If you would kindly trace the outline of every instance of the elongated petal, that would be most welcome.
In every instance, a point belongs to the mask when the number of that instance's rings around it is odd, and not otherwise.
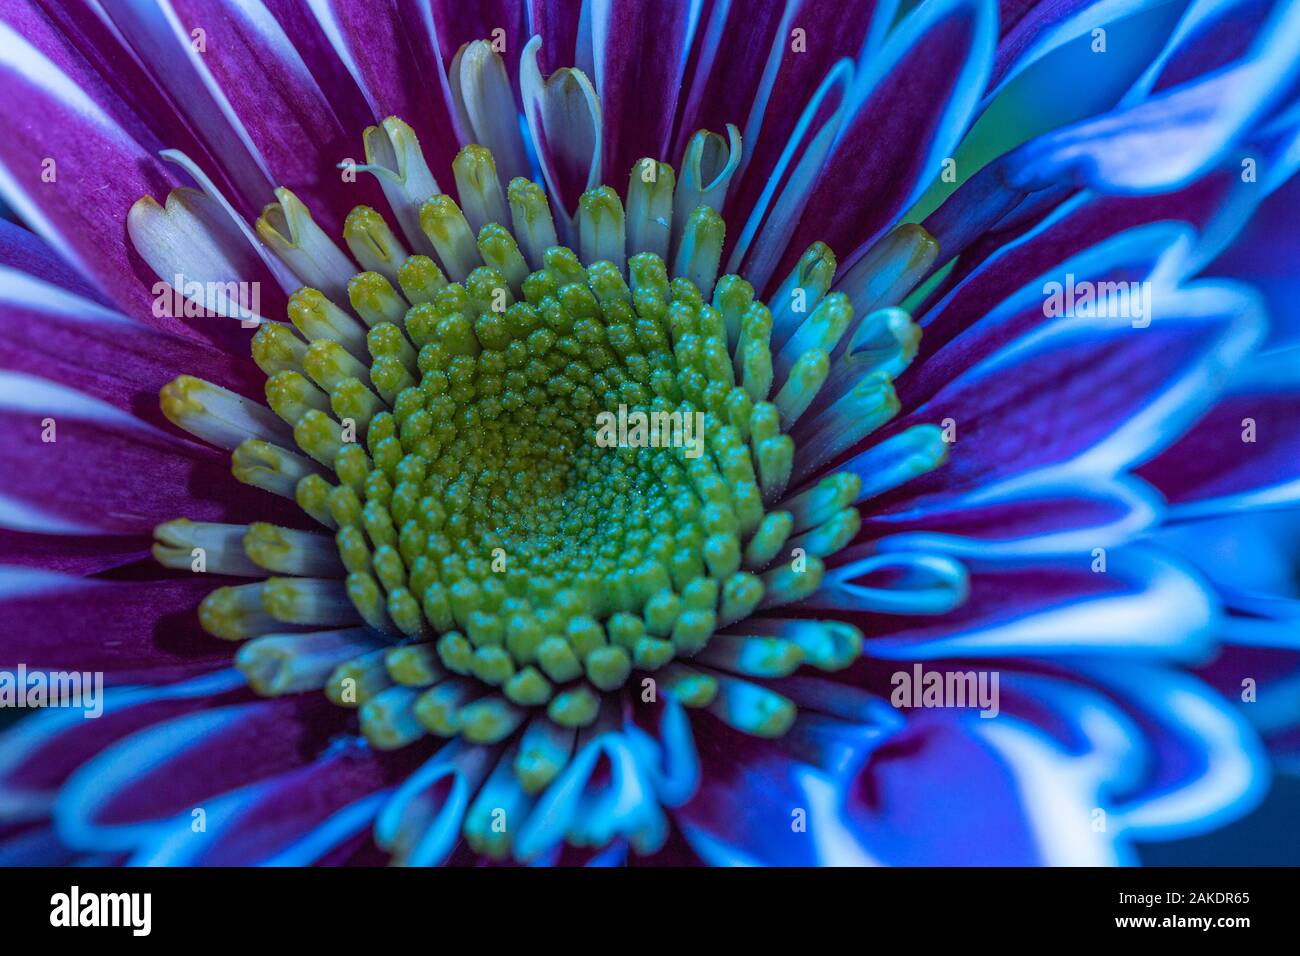
[[[142,193],[164,194],[176,183],[171,173],[119,123],[114,112],[121,104],[96,100],[78,85],[74,77],[8,26],[0,23],[0,71],[8,94],[0,104],[0,122],[14,133],[0,141],[0,194],[40,236],[119,307],[147,317],[151,303],[138,261],[133,258],[122,225],[128,209]],[[117,170],[114,176],[102,176],[104,169]]]
[[[1238,510],[1243,508],[1294,505],[1300,498],[1300,457],[1295,453],[1300,441],[1300,349],[1290,348],[1261,357],[1192,429],[1164,452],[1138,470],[1142,476],[1157,486],[1170,502],[1175,516],[1186,518]]]
[[[130,321],[121,314],[22,273],[0,267],[0,368],[32,375],[73,388],[85,394],[141,416],[146,421],[162,426],[163,419],[154,399],[163,384],[183,372],[195,372],[241,393],[256,397],[262,390],[261,377],[246,359]]]
[[[960,555],[989,556],[1084,552],[1119,544],[1155,525],[1162,512],[1158,494],[1140,482],[1122,479],[1098,479],[1058,486],[1024,487],[1009,495],[971,495],[955,500],[943,509],[922,509],[912,514],[882,512],[864,519],[861,538],[879,537],[876,545],[883,549],[938,551]]]
[[[1225,380],[1225,370],[1258,343],[1262,328],[1257,300],[1237,288],[1208,285],[1186,290],[1152,292],[1166,321],[1154,319],[1148,327],[1134,328],[1132,319],[1076,320],[1047,325],[954,379],[929,401],[891,427],[901,429],[924,422],[951,426],[956,442],[968,441],[943,469],[919,477],[898,494],[914,501],[993,486],[1044,471],[1057,476],[1108,473],[1145,458],[1167,445],[1206,409]],[[1042,296],[1034,311],[1042,323]],[[1031,327],[1028,308],[1021,327]]]
[[[54,815],[62,836],[74,845],[92,848],[130,849],[160,835],[180,820],[192,818],[192,811],[212,804],[216,813],[222,794],[310,763],[342,727],[346,712],[319,695],[297,697],[212,708],[159,723],[126,737],[84,764],[67,781],[56,800]]]
[[[1039,188],[1064,181],[1101,190],[1128,193],[1168,190],[1186,185],[1224,156],[1231,144],[1257,121],[1285,94],[1300,69],[1300,6],[1281,4],[1252,55],[1229,68],[1157,94],[1145,100],[1042,136],[1021,147],[1011,156],[1011,183],[1027,188]]]
[[[138,680],[157,683],[228,666],[230,647],[202,631],[195,616],[180,609],[195,607],[210,590],[230,580],[200,574],[163,580],[129,581],[96,581],[48,572],[5,568],[0,571],[0,659],[9,663],[24,662],[33,669],[105,672],[115,681]],[[39,620],[39,628],[30,625]]]
[[[441,182],[451,182],[451,162],[461,145],[447,81],[448,62],[443,60],[436,42],[431,12],[426,6],[413,4],[386,4],[379,7],[367,0],[323,0],[310,5],[319,27],[369,105],[375,122],[394,114],[413,126],[435,178]]]
[[[972,561],[969,599],[942,618],[911,618],[895,615],[850,616],[869,637],[863,648],[867,657],[909,661],[951,658],[1076,654],[1090,650],[1136,657],[1161,655],[1191,659],[1204,652],[1215,623],[1215,605],[1204,584],[1180,564],[1153,551],[1130,548],[1094,554],[1085,551],[1066,557]]]
[[[0,738],[0,811],[6,821],[47,817],[58,788],[82,763],[121,739],[141,729],[181,715],[224,704],[250,701],[251,695],[239,674],[232,669],[155,688],[106,687],[103,696],[103,714],[96,719],[87,719],[82,710],[70,708],[45,709],[5,731]]]
[[[302,522],[297,509],[242,486],[232,478],[227,455],[169,435],[113,407],[58,385],[14,373],[0,373],[0,406],[13,424],[15,439],[0,462],[0,527],[49,533],[139,533],[182,514],[194,520],[239,521],[260,513],[273,522],[291,524]],[[51,482],[49,475],[65,476]]]
[[[870,242],[930,184],[964,132],[973,115],[992,55],[996,16],[992,3],[981,0],[947,0],[920,6],[888,40],[862,76],[854,77],[853,108],[822,171],[777,273],[782,275],[810,242],[821,240],[838,252],[844,267],[850,267]]]
[[[603,145],[604,166],[617,183],[642,156],[667,161],[675,111],[687,55],[698,24],[698,4],[664,4],[649,0],[608,0],[593,5],[591,16],[595,74],[592,79],[599,94],[603,111],[613,120],[606,127]]]

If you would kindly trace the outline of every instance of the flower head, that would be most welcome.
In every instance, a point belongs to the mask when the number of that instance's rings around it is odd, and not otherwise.
[[[463,9],[452,2],[378,10],[346,1],[272,9],[132,5],[103,15],[27,11],[2,25],[22,142],[0,143],[0,164],[15,170],[43,149],[63,172],[113,163],[107,188],[0,178],[14,208],[50,245],[14,227],[5,263],[13,307],[42,313],[55,331],[1,352],[0,403],[56,429],[0,468],[0,522],[37,558],[10,572],[6,616],[40,614],[42,641],[0,640],[0,662],[109,672],[106,719],[83,726],[57,711],[18,724],[0,746],[0,829],[41,852],[112,852],[143,862],[611,862],[627,855],[712,862],[1124,862],[1135,838],[1183,835],[1249,809],[1261,794],[1263,753],[1253,730],[1185,666],[1202,663],[1223,638],[1222,600],[1158,533],[1172,489],[1159,456],[1214,403],[1263,338],[1260,302],[1241,286],[1196,279],[1262,198],[1240,188],[1238,150],[1265,158],[1274,189],[1294,167],[1296,2],[1231,25],[1241,49],[1204,65],[1229,2],[1169,18],[1158,4],[1123,25],[1100,3],[1069,18],[1044,4],[1008,23],[987,0],[927,0],[900,17],[891,3],[652,4],[636,0]],[[1034,117],[1012,133],[999,118],[1110,30],[1149,55],[1117,66],[1116,90],[1077,91],[1073,112]],[[32,776],[53,747],[65,758]]]

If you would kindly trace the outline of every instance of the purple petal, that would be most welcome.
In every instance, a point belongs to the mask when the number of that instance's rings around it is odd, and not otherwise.
[[[238,672],[231,670],[180,683],[147,689],[108,687],[104,691],[104,713],[98,719],[86,719],[80,709],[50,709],[37,712],[0,735],[0,803],[11,820],[17,807],[45,816],[58,788],[82,764],[117,741],[141,729],[215,705],[249,701],[253,697]]]
[[[591,15],[595,74],[592,78],[601,102],[603,115],[609,118],[604,131],[603,165],[606,179],[620,185],[638,160],[646,156],[667,161],[670,138],[687,53],[697,26],[698,9],[687,3],[662,4],[651,0],[610,0],[593,6]]]
[[[1213,608],[1202,584],[1178,564],[1153,552],[1128,548],[1111,550],[1102,555],[1105,571],[1094,571],[1098,557],[1086,551],[1067,557],[970,562],[970,593],[965,603],[943,616],[931,617],[853,613],[850,620],[870,636],[863,651],[867,657],[912,661],[962,657],[1077,654],[1088,650],[1135,656],[1158,654],[1201,654],[1213,622]]]
[[[846,120],[831,154],[819,177],[777,274],[784,277],[810,243],[821,240],[839,253],[841,269],[849,269],[869,244],[933,182],[943,158],[950,156],[973,115],[987,72],[996,30],[994,7],[980,0],[954,0],[920,6],[886,42],[880,54],[869,63],[866,76],[855,78],[855,96],[860,104]],[[945,63],[944,69],[933,69],[934,63]]]
[[[477,40],[487,40],[494,43],[494,50],[502,56],[513,86],[518,89],[518,69],[521,52],[530,35],[527,20],[527,11],[523,0],[479,0],[473,3],[465,3],[460,0],[432,0],[432,18],[442,62],[449,65],[462,45]],[[494,31],[504,31],[503,35]]]
[[[804,114],[831,72],[842,62],[859,60],[876,49],[898,6],[893,0],[872,4],[858,0],[842,3],[816,3],[809,0],[791,0],[785,6],[782,25],[771,44],[754,51],[733,50],[733,40],[740,25],[727,25],[725,54],[718,57],[712,70],[731,76],[748,76],[748,60],[756,53],[763,54],[765,73],[749,98],[735,100],[736,114],[714,113],[722,122],[733,122],[742,128],[744,155],[742,169],[731,189],[726,209],[728,221],[745,222],[771,179]],[[745,22],[760,20],[749,3],[734,2],[735,9]],[[803,29],[806,52],[795,50],[793,29]],[[687,138],[696,131],[684,122],[678,139]],[[697,78],[705,75],[697,67]]]
[[[806,866],[844,863],[852,865],[875,862],[865,857],[861,846],[843,832],[835,778],[820,768],[795,758],[779,741],[766,741],[735,732],[707,713],[693,718],[702,766],[700,790],[692,800],[673,814],[692,850],[710,865],[761,865]],[[857,749],[847,750],[851,758],[860,763],[867,746],[865,737]],[[795,828],[800,810],[807,827]],[[844,724],[846,734],[855,729]]]
[[[589,5],[583,0],[528,0],[527,7],[530,34],[542,37],[539,65],[543,74],[548,75],[563,67],[577,67],[585,72],[594,72],[591,46]]]
[[[1043,843],[1065,843],[1061,835],[1035,832],[1034,800],[1047,789],[1058,813],[1067,807],[1084,811],[1080,814],[1080,830],[1085,832],[1084,795],[1076,782],[1030,763],[1026,753],[1019,764],[984,736],[989,723],[998,723],[1022,746],[1034,739],[1018,727],[1005,727],[1010,721],[982,721],[975,716],[925,712],[909,720],[906,729],[875,752],[845,789],[843,815],[850,830],[879,863],[896,865],[1040,865],[1046,863],[1101,863],[1105,854],[1076,853],[1070,859],[1053,858],[1051,849]],[[1037,770],[1038,787],[1028,790],[1022,785],[1021,774]],[[1108,843],[1096,842],[1086,849],[1094,851],[1108,849]]]
[[[362,199],[356,183],[345,183],[334,165],[361,149],[361,129],[349,125],[350,116],[337,114],[333,105],[336,91],[321,87],[285,29],[258,0],[233,6],[211,0],[170,0],[186,51],[190,51],[192,30],[203,29],[206,35],[206,51],[187,55],[220,92],[217,100],[235,132],[247,141],[247,150],[273,186],[286,185],[308,204],[318,222],[331,234],[339,234],[346,211]],[[189,83],[185,72],[159,69],[159,79],[206,136],[213,137],[216,125],[198,121],[193,102],[188,90],[176,91],[177,85]],[[273,197],[262,191],[251,195],[253,215]],[[175,53],[149,62],[169,65],[178,58]],[[220,153],[223,164],[231,160],[225,144]],[[168,43],[176,43],[178,37],[169,34]]]
[[[143,194],[165,194],[176,182],[149,150],[137,144],[132,131],[117,118],[130,111],[101,88],[79,86],[87,67],[67,70],[5,26],[0,27],[9,34],[0,46],[0,75],[8,95],[0,100],[0,124],[12,133],[0,140],[0,189],[5,199],[57,252],[120,308],[147,317],[152,303],[148,290],[153,281],[127,241],[125,225],[128,208]],[[53,172],[55,181],[43,181]]]
[[[160,834],[172,822],[234,790],[310,764],[326,749],[331,738],[343,729],[348,713],[317,694],[212,708],[157,723],[114,744],[77,768],[60,792],[53,811],[61,834],[75,846],[125,850]]]
[[[1115,811],[1121,825],[1137,839],[1178,839],[1207,832],[1253,809],[1263,797],[1268,785],[1264,750],[1243,717],[1231,710],[1226,701],[1195,678],[1181,672],[1138,662],[1118,669],[1106,661],[1091,661],[1078,668],[1099,686],[1105,688],[1133,722],[1146,752],[1130,763],[1141,770],[1127,786],[1113,794]]]
[[[313,6],[320,28],[368,102],[375,121],[394,114],[414,127],[431,170],[440,183],[451,183],[451,163],[460,146],[446,75],[447,63],[436,46],[430,12],[419,5],[392,3],[376,4],[367,0],[327,0]]]
[[[151,537],[143,534],[114,536],[98,535],[59,535],[23,532],[0,529],[0,566],[40,569],[75,575],[93,575],[150,558]]]
[[[1165,274],[1173,267],[1161,268],[1181,256],[1189,240],[1187,228],[1170,224],[1149,225],[1106,236],[1105,209],[1092,210],[1093,203],[1069,205],[1021,238],[997,251],[960,280],[917,319],[923,330],[917,359],[898,385],[905,407],[910,407],[961,372],[1044,322],[1044,283],[1073,273],[1076,279],[1147,282],[1158,269]],[[1094,245],[1076,246],[1100,234],[1105,237]]]
[[[875,539],[882,550],[934,551],[973,556],[1021,555],[1078,552],[1119,544],[1147,529],[1159,519],[1159,497],[1143,483],[1118,479],[1103,479],[1059,485],[1029,486],[1011,494],[991,496],[976,493],[937,507],[902,513],[881,512],[864,517],[861,539]]]
[[[0,524],[16,530],[68,533],[138,534],[175,517],[214,521],[268,520],[300,526],[304,518],[295,505],[239,483],[231,476],[228,454],[160,431],[112,407],[39,379],[0,371],[0,404],[12,425],[14,439],[0,461]]]
[[[909,506],[976,489],[990,490],[996,484],[1046,469],[1059,476],[1111,473],[1162,449],[1203,412],[1225,380],[1227,369],[1258,342],[1262,329],[1258,303],[1237,288],[1203,285],[1192,290],[1152,292],[1160,303],[1149,327],[1133,328],[1129,320],[1075,320],[1047,325],[952,380],[915,411],[890,426],[890,432],[925,422],[942,423],[950,418],[956,429],[956,442],[946,466],[916,479],[894,495]],[[1025,328],[1033,322],[1029,310],[1014,310]],[[1042,301],[1034,312],[1042,323]]]
[[[1136,0],[1132,2],[1115,4],[1099,0],[999,0],[1001,34],[989,83],[990,90],[1000,88],[1041,58],[1070,41],[1090,33],[1093,29],[1106,26],[1112,21],[1138,13],[1145,8],[1159,5],[1162,0]]]
[[[1232,67],[1163,92],[1134,105],[1123,105],[1112,112],[1040,136],[1014,151],[1008,158],[1010,184],[1023,188],[1036,189],[1065,182],[1111,192],[1132,193],[1163,191],[1186,185],[1227,156],[1232,145],[1264,117],[1300,73],[1300,7],[1280,5],[1252,55]]]
[[[0,219],[0,265],[29,275],[45,284],[56,286],[84,299],[94,300],[97,305],[108,305],[100,299],[99,293],[94,285],[58,257],[57,253],[45,242],[29,230],[5,219]]]
[[[196,837],[186,819],[162,845],[137,862],[147,865],[222,866],[275,865],[308,865],[350,849],[365,840],[390,786],[416,767],[427,745],[405,748],[397,754],[380,754],[361,746],[337,748],[309,764],[270,779],[222,802],[224,807],[209,815],[207,832]]]
[[[193,374],[260,401],[264,391],[264,377],[248,357],[232,354],[131,321],[119,314],[71,293],[0,267],[5,283],[0,293],[0,368],[25,373],[64,385],[137,415],[143,420],[163,427],[158,400],[159,388],[180,374]],[[201,320],[210,324],[229,321],[217,318]]]
[[[229,665],[232,646],[201,631],[194,609],[206,594],[229,580],[205,575],[145,581],[106,581],[72,577],[48,572],[0,569],[0,660],[7,668],[24,662],[30,669],[104,672],[116,682],[137,681],[152,683],[182,679]],[[30,625],[39,620],[39,629]]]
[[[1300,500],[1300,380],[1295,374],[1300,362],[1300,348],[1290,348],[1261,357],[1200,421],[1164,452],[1137,470],[1139,474],[1159,488],[1174,508],[1175,515],[1185,517],[1206,515],[1251,507],[1289,505]]]
[[[765,69],[771,60],[781,58],[791,36],[793,4],[769,3],[756,5],[728,0],[718,0],[713,6],[708,19],[701,21],[698,40],[693,46],[687,66],[679,120],[669,159],[675,165],[695,131],[702,129],[721,131],[729,124],[744,128],[759,95]],[[833,42],[831,32],[813,31],[810,42]],[[846,2],[841,9],[852,9],[854,5]],[[745,151],[749,151],[751,144],[744,143]]]
[[[1134,94],[1148,95],[1166,90],[1210,73],[1240,59],[1247,54],[1272,12],[1279,5],[1273,0],[1204,0],[1189,6],[1167,46],[1135,88]]]

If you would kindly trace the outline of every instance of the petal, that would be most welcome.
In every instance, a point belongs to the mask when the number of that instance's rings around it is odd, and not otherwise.
[[[1054,50],[1098,28],[1104,28],[1112,22],[1160,5],[1161,0],[1065,0],[1061,2],[1035,2],[1031,0],[1000,0],[1001,37],[989,82],[990,89],[994,91],[1002,88],[1019,74]]]
[[[16,270],[0,268],[0,368],[25,373],[75,389],[160,426],[165,422],[158,405],[158,389],[179,374],[196,374],[252,398],[263,394],[264,378],[250,360],[134,322],[79,295]]]
[[[1300,495],[1300,348],[1290,348],[1259,357],[1232,385],[1211,410],[1172,446],[1137,471],[1160,490],[1171,504],[1173,517],[1186,519],[1256,507],[1273,507],[1296,504]]]
[[[911,372],[900,380],[899,393],[905,407],[911,407],[934,390],[1031,329],[1041,326],[1045,317],[1046,283],[1073,274],[1077,279],[1146,282],[1158,276],[1176,275],[1188,254],[1193,239],[1187,227],[1172,223],[1147,224],[1107,236],[1094,245],[1076,249],[1079,231],[1089,238],[1100,229],[1100,209],[1096,219],[1088,212],[1095,204],[1068,204],[1023,237],[998,250],[959,281],[917,319],[923,334]],[[1025,276],[1036,277],[1026,284]]]
[[[779,741],[760,740],[732,730],[710,715],[704,713],[694,719],[702,766],[700,790],[690,803],[674,812],[674,818],[694,852],[709,866],[753,866],[870,865],[876,863],[844,826],[837,791],[843,778],[800,758]],[[854,767],[881,738],[866,728],[841,723],[835,733],[844,743],[841,751]]]
[[[1267,791],[1268,777],[1263,749],[1243,717],[1232,711],[1224,700],[1198,680],[1180,672],[1135,662],[1133,667],[1115,668],[1106,661],[1095,661],[1079,668],[1112,694],[1141,731],[1140,739],[1147,745],[1138,780],[1115,797],[1114,817],[1136,839],[1178,839],[1207,832],[1255,808]]]
[[[492,42],[494,51],[501,55],[507,67],[513,87],[517,89],[519,56],[530,35],[526,6],[522,0],[480,0],[474,3],[464,3],[457,0],[432,0],[432,18],[442,62],[449,65],[462,45],[477,40],[488,40]]]
[[[941,617],[928,618],[852,613],[848,618],[869,636],[863,648],[867,657],[914,661],[967,657],[1076,654],[1095,648],[1129,656],[1194,656],[1203,652],[1215,621],[1216,606],[1205,585],[1184,566],[1149,549],[1129,548],[1105,551],[1100,564],[1097,555],[1085,552],[1069,557],[970,562],[970,595],[961,606]]]
[[[105,305],[94,285],[58,257],[54,249],[32,232],[6,219],[0,219],[0,265],[11,273],[21,273],[44,285],[55,286],[82,299],[93,300],[96,305]]]
[[[1122,478],[1098,478],[1058,485],[1027,486],[1011,494],[970,494],[941,508],[928,508],[913,512],[883,512],[864,517],[862,538],[874,539],[881,550],[931,551],[978,557],[1090,552],[1092,548],[1117,545],[1131,539],[1158,522],[1162,511],[1159,496],[1143,483]]]
[[[587,0],[528,0],[527,7],[529,26],[531,33],[542,38],[539,66],[548,75],[564,67],[577,67],[589,75],[594,74],[593,55],[591,45],[591,8]]]
[[[182,516],[197,520],[254,520],[260,514],[275,522],[300,525],[303,519],[298,508],[238,483],[231,474],[228,455],[169,435],[115,408],[64,387],[15,373],[0,372],[0,406],[10,418],[16,439],[0,462],[0,528],[51,533],[144,533],[162,521]]]
[[[544,79],[538,66],[541,40],[535,36],[525,48],[521,70],[521,87],[527,121],[547,188],[552,200],[552,212],[557,214],[557,225],[572,232],[572,224],[582,192],[601,183],[603,135],[602,105],[588,79],[579,72],[564,68]]]
[[[607,177],[618,183],[631,172],[634,164],[643,157],[667,160],[672,127],[687,57],[698,24],[699,4],[676,3],[667,5],[649,0],[607,0],[593,4],[591,16],[595,74],[592,78],[600,100],[603,114],[611,119],[604,128],[603,161]]]
[[[0,660],[10,664],[24,662],[30,669],[104,672],[117,682],[130,680],[154,683],[175,680],[227,666],[231,657],[230,645],[202,632],[193,610],[208,592],[230,580],[202,575],[160,580],[105,581],[10,567],[0,569]],[[30,621],[41,621],[40,628],[30,627]]]
[[[60,792],[53,811],[61,836],[74,846],[126,850],[164,834],[173,824],[190,820],[193,809],[202,809],[234,790],[311,763],[326,748],[331,737],[343,729],[347,713],[318,694],[224,706],[173,718],[136,732],[99,753],[76,770]]]
[[[1225,156],[1233,143],[1264,117],[1300,71],[1300,6],[1281,4],[1251,56],[1232,67],[1160,93],[1137,104],[1122,106],[1110,113],[1041,136],[1015,151],[1009,158],[1011,184],[1032,190],[1065,182],[1106,191],[1133,193],[1168,190],[1186,185]]]
[[[1172,441],[1210,405],[1232,368],[1260,339],[1262,323],[1258,301],[1238,287],[1204,284],[1180,290],[1145,287],[1159,307],[1148,326],[1138,319],[1066,320],[1045,325],[954,379],[913,412],[889,427],[900,430],[923,422],[952,423],[957,444],[944,467],[922,475],[895,494],[914,503],[980,488],[986,492],[999,484],[1087,474],[1109,474],[1152,455]],[[1024,310],[1016,322],[1027,328],[1033,314],[1042,322],[1042,295],[1036,307]]]
[[[850,833],[881,863],[897,865],[1113,865],[1121,859],[1109,838],[1097,838],[1087,825],[1096,802],[1096,782],[1086,767],[1062,752],[1040,731],[1011,717],[986,722],[969,713],[933,711],[909,719],[906,729],[879,749],[846,787],[843,815]]]
[[[321,0],[310,5],[314,16],[333,50],[363,94],[375,121],[390,115],[399,116],[416,130],[424,155],[437,181],[451,183],[451,162],[461,146],[457,123],[452,108],[446,70],[450,64],[442,60],[437,44],[429,7],[415,4],[375,4],[366,0]]]
[[[334,748],[310,764],[271,778],[222,800],[205,816],[206,830],[195,835],[188,817],[172,833],[141,852],[133,862],[141,865],[200,866],[309,865],[369,838],[369,830],[392,785],[414,766],[422,747],[407,748],[398,755],[382,755],[360,744]]]
[[[944,0],[919,7],[886,41],[882,51],[855,80],[851,99],[858,105],[846,119],[804,211],[777,275],[784,275],[810,243],[821,240],[840,252],[842,269],[850,268],[879,234],[921,194],[935,176],[943,158],[951,155],[974,113],[991,60],[997,15],[993,3],[980,0]]]
[[[758,49],[767,58],[753,96],[737,100],[738,114],[722,116],[723,121],[741,125],[745,152],[741,173],[737,175],[727,207],[728,221],[745,221],[774,178],[778,178],[781,161],[793,141],[801,135],[797,132],[832,73],[859,63],[863,70],[878,57],[878,50],[899,6],[897,0],[884,0],[876,5],[858,0],[840,3],[820,3],[809,0],[789,0],[770,46]],[[749,54],[732,53],[739,25],[728,22],[725,34],[726,55],[716,57],[709,72],[727,76],[744,69]],[[705,55],[715,42],[712,33],[702,39],[700,65],[696,69],[697,83],[704,79]],[[737,14],[747,22],[755,19],[751,3],[733,3]],[[678,139],[690,136],[695,130],[684,123]],[[824,154],[817,152],[818,166]],[[837,122],[830,135],[840,128]],[[738,90],[748,87],[748,80]]]
[[[1247,55],[1272,13],[1279,5],[1272,0],[1200,0],[1189,5],[1167,45],[1130,93],[1130,99],[1150,95],[1210,73]]]
[[[232,669],[157,688],[106,688],[103,693],[103,714],[97,719],[86,719],[81,709],[46,709],[30,716],[0,735],[0,816],[7,820],[47,817],[59,786],[83,763],[118,740],[142,728],[219,703],[246,701],[251,698],[241,675]]]
[[[334,165],[359,148],[360,129],[346,127],[283,27],[260,0],[244,0],[230,5],[206,0],[170,0],[156,10],[117,13],[115,21],[147,62],[159,65],[154,75],[242,187],[243,211],[254,216],[271,197],[268,186],[287,184],[311,207],[326,230],[337,235],[348,207],[362,200],[356,185],[345,182]]]
[[[0,72],[9,95],[0,100],[0,122],[14,133],[0,141],[0,195],[54,249],[119,307],[142,316],[149,314],[151,302],[143,276],[147,274],[127,244],[124,225],[128,208],[144,193],[165,194],[175,181],[148,149],[141,146],[117,117],[130,112],[117,101],[97,100],[75,82],[80,72],[69,73],[5,24],[0,24]],[[105,178],[104,169],[117,171]]]
[[[149,559],[151,541],[147,535],[60,535],[24,532],[0,529],[0,565],[47,570],[74,575],[92,575]]]

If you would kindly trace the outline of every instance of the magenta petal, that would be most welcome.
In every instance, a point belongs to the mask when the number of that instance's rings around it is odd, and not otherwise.
[[[0,161],[8,173],[0,182],[6,201],[63,257],[119,307],[146,317],[153,301],[147,291],[153,280],[128,243],[125,226],[128,209],[143,194],[165,195],[176,181],[149,149],[142,147],[117,117],[130,114],[127,106],[92,87],[90,92],[76,84],[85,68],[67,73],[26,40],[15,36],[0,57],[0,79],[8,95],[0,99],[0,125],[11,132],[0,141]],[[53,183],[41,178],[55,175]],[[92,91],[105,99],[92,98]]]
[[[1159,317],[1146,328],[1134,329],[1128,320],[1079,320],[1048,326],[953,379],[892,429],[953,420],[958,448],[944,467],[923,475],[895,494],[898,500],[921,501],[994,486],[1042,469],[1054,468],[1065,474],[1108,474],[1158,451],[1204,411],[1225,378],[1224,367],[1240,359],[1258,342],[1262,329],[1257,301],[1227,287],[1201,287],[1195,292],[1160,291]],[[1042,323],[1041,296],[1037,320]]]
[[[1140,475],[1160,489],[1180,516],[1196,516],[1254,506],[1286,506],[1300,499],[1300,395],[1296,372],[1300,349],[1292,348],[1262,356],[1215,406],[1170,448],[1137,470]]]
[[[585,72],[593,72],[591,46],[589,5],[582,0],[528,0],[527,9],[530,34],[542,37],[542,45],[539,57],[539,66],[543,75],[549,75],[564,67],[577,67]]]
[[[944,6],[919,7],[886,42],[877,62],[869,64],[867,78],[855,78],[855,91],[864,94],[854,113],[847,118],[831,154],[821,172],[776,276],[786,275],[809,244],[821,240],[838,253],[842,270],[851,266],[863,249],[919,196],[939,172],[941,159],[950,156],[973,114],[983,86],[993,42],[994,15],[990,5],[976,0],[957,0]]]
[[[144,534],[108,536],[104,535],[58,535],[0,529],[0,566],[40,569],[75,575],[92,575],[150,558],[151,536]]]
[[[688,48],[697,25],[691,18],[691,4],[681,3],[665,4],[649,0],[609,0],[593,7],[592,20],[595,77],[593,78],[605,118],[603,165],[606,180],[621,186],[637,161],[645,156],[667,161],[673,122]]]
[[[46,810],[60,785],[82,764],[117,741],[146,727],[210,707],[254,699],[238,673],[232,670],[176,684],[146,689],[109,687],[104,690],[104,713],[96,719],[86,719],[80,710],[50,709],[32,715],[0,736],[0,804]]]
[[[520,55],[530,36],[524,0],[477,0],[471,4],[459,0],[431,0],[432,16],[437,45],[444,64],[449,64],[463,45],[478,40],[488,40],[502,57],[513,85],[517,92]]]
[[[312,763],[327,747],[331,738],[342,731],[349,713],[318,693],[207,709],[158,723],[117,742],[82,765],[65,784],[56,801],[54,813],[62,835],[75,845],[125,849],[155,834],[178,816],[190,817],[193,808],[204,808],[229,792]]]
[[[143,581],[105,581],[8,568],[0,573],[0,665],[11,668],[21,662],[33,669],[103,672],[116,682],[131,681],[154,683],[175,680],[227,666],[233,653],[229,643],[210,636],[201,630],[194,608],[213,589],[231,581],[206,575]]]
[[[449,63],[443,60],[437,47],[429,11],[416,4],[376,4],[367,0],[326,0],[314,7],[321,29],[359,87],[376,121],[393,114],[414,127],[431,170],[444,190],[452,183],[451,162],[460,148],[446,74]]]
[[[153,59],[161,85],[172,90],[178,103],[205,137],[215,140],[221,134],[221,161],[228,164],[232,156],[247,152],[271,186],[287,186],[309,205],[316,219],[329,233],[338,235],[349,207],[360,200],[356,184],[345,183],[335,165],[346,157],[359,154],[362,129],[349,126],[350,116],[334,111],[335,91],[321,87],[284,27],[255,2],[244,7],[206,0],[171,0],[181,36],[168,35],[168,44],[184,43],[184,50],[172,50],[166,58]],[[185,71],[169,68],[188,57],[211,78],[229,110],[222,110],[234,132],[247,134],[247,146],[226,142],[218,123],[205,119],[207,111],[189,89],[176,91],[177,84],[195,85]],[[245,213],[256,215],[271,198],[268,190],[262,189],[246,197]],[[194,29],[205,30],[206,50],[193,59],[188,52]]]
[[[242,522],[261,519],[301,526],[304,517],[294,504],[239,483],[231,476],[229,454],[169,435],[116,410],[37,379],[0,372],[0,402],[14,429],[14,440],[0,460],[0,521],[13,529],[62,533],[144,533],[161,522],[182,516],[198,520]],[[42,441],[42,435],[53,435],[54,441]]]
[[[193,374],[262,402],[265,378],[249,357],[233,354],[127,320],[124,316],[51,286],[11,274],[6,288],[0,292],[0,368],[50,380],[111,404],[157,426],[166,426],[158,405],[159,388],[180,374]],[[222,319],[206,319],[202,321],[235,323]]]

